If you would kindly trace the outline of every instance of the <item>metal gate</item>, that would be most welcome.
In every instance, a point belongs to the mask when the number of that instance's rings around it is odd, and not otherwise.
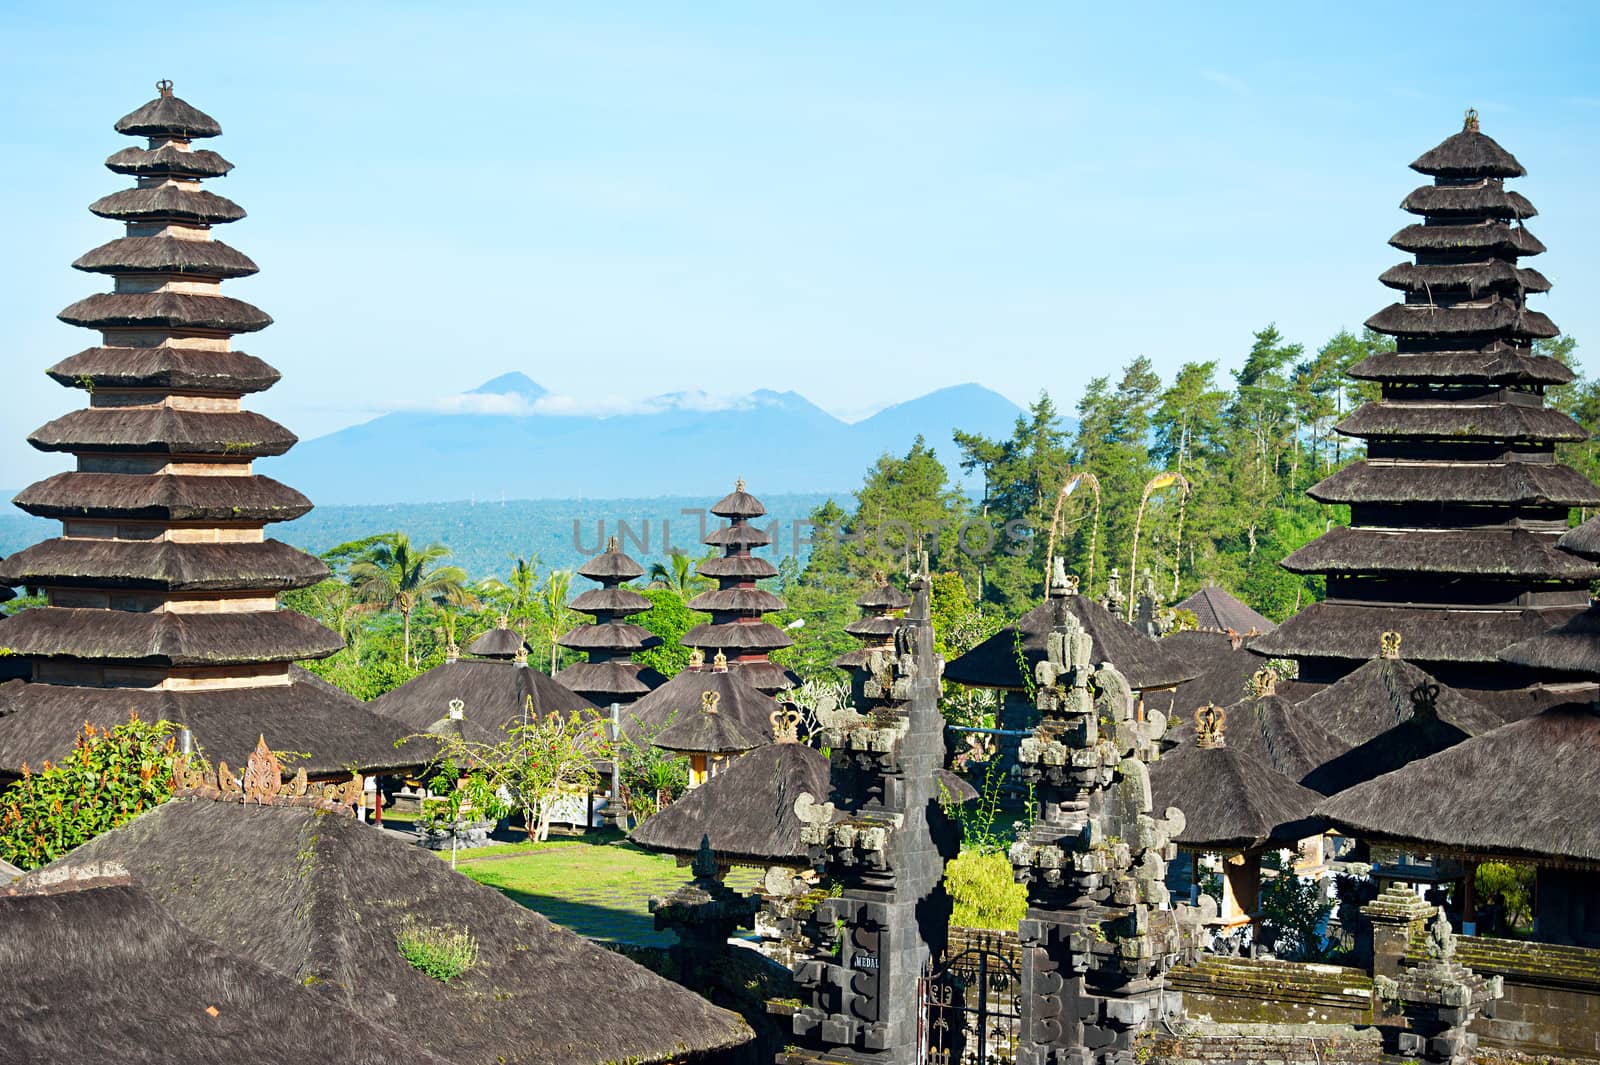
[[[975,936],[954,949],[958,952],[934,965],[920,983],[921,1062],[925,1065],[986,1065],[1015,1062],[1020,1029],[1020,976],[1015,958],[1001,936]]]

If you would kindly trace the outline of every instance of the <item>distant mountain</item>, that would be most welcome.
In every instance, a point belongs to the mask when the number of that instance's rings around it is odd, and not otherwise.
[[[848,492],[858,486],[867,467],[883,452],[904,453],[920,433],[959,478],[953,428],[1007,437],[1020,410],[1012,401],[973,383],[947,388],[889,407],[853,425],[833,416],[796,392],[762,390],[729,400],[695,392],[664,394],[615,412],[571,413],[571,404],[519,373],[508,373],[426,410],[396,411],[296,446],[287,456],[260,464],[260,471],[294,486],[319,504],[419,503],[456,500],[642,498],[670,495],[721,496],[742,476],[757,494]]]

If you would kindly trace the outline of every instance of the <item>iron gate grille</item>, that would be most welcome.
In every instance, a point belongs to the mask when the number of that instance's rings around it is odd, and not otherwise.
[[[1015,1062],[1020,1028],[1020,974],[1001,937],[978,937],[965,943],[955,955],[934,966],[921,981],[921,1005],[919,1016],[923,1065],[990,1065]]]

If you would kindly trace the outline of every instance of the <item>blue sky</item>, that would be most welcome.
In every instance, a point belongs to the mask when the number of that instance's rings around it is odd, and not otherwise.
[[[251,212],[219,235],[257,260],[264,273],[224,288],[272,313],[278,324],[237,345],[284,370],[285,382],[252,404],[308,438],[399,405],[424,403],[516,368],[563,395],[627,400],[671,390],[795,389],[846,417],[968,379],[1025,402],[1044,386],[1069,406],[1087,379],[1147,353],[1165,375],[1190,358],[1237,365],[1254,329],[1269,321],[1313,347],[1389,302],[1375,275],[1403,257],[1384,243],[1406,221],[1396,204],[1420,180],[1405,164],[1458,128],[1465,107],[1531,171],[1517,186],[1542,212],[1529,226],[1552,249],[1536,263],[1557,286],[1540,306],[1593,353],[1600,345],[1600,198],[1592,194],[1600,144],[1600,7],[1591,4],[1099,5],[859,5],[203,4],[183,12],[134,4],[12,3],[0,5],[6,255],[0,258],[0,320],[6,322],[10,400],[0,416],[0,485],[17,486],[64,465],[24,445],[25,433],[79,401],[39,372],[95,337],[53,319],[64,305],[105,286],[67,264],[117,231],[84,207],[126,183],[99,164],[124,143],[110,123],[151,97],[157,77],[221,122],[227,135],[213,143],[238,169],[215,187]]]

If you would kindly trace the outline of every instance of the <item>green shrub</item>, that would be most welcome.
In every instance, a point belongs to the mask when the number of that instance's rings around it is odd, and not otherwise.
[[[1535,874],[1534,867],[1495,862],[1484,862],[1478,865],[1475,876],[1475,886],[1479,908],[1498,902],[1503,910],[1507,930],[1524,930],[1532,927],[1532,906]]]
[[[1004,851],[982,851],[969,849],[962,852],[945,867],[945,885],[954,902],[952,923],[958,926],[997,930],[1014,930],[1024,915],[1027,907],[1026,888],[1015,882],[1009,857]]]
[[[421,925],[408,915],[396,937],[399,952],[413,967],[426,975],[443,982],[448,982],[471,968],[477,962],[478,946],[475,939],[464,929],[453,929],[448,926]]]

